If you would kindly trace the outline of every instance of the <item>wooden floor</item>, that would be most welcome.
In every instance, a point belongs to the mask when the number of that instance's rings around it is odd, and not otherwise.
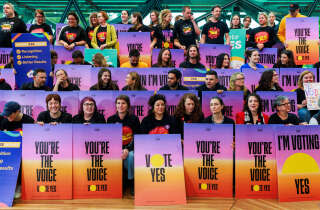
[[[13,207],[13,209],[194,209],[198,210],[203,209],[214,209],[229,210],[231,209],[236,210],[245,209],[243,210],[270,209],[291,209],[289,210],[295,209],[299,210],[310,209],[320,209],[320,201],[306,202],[296,202],[280,203],[276,200],[258,199],[243,199],[239,200],[235,199],[223,199],[213,198],[199,199],[201,198],[188,199],[186,205],[166,206],[150,206],[140,207],[134,206],[134,201],[133,197],[126,197],[122,199],[105,199],[61,200],[43,200],[31,201],[15,200]]]

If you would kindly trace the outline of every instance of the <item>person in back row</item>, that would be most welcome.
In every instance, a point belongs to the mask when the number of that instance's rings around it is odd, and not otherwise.
[[[35,11],[35,19],[36,23],[31,25],[29,29],[29,33],[47,33],[47,34],[49,38],[49,41],[52,45],[53,39],[53,33],[51,28],[52,27],[45,23],[45,15],[43,10],[38,9],[36,10]]]
[[[171,53],[170,49],[166,48],[162,48],[159,53],[157,63],[153,64],[152,67],[174,67],[174,66],[171,60]]]
[[[37,69],[33,71],[33,82],[23,84],[21,88],[21,90],[42,90],[49,91],[51,90],[48,86],[44,85],[46,84],[47,75],[45,70],[41,69]]]
[[[129,53],[129,61],[128,61],[124,63],[119,67],[124,68],[147,68],[148,66],[147,64],[141,61],[140,60],[140,52],[136,49],[131,49]]]
[[[205,67],[204,65],[200,63],[200,53],[199,48],[195,45],[190,45],[187,50],[186,58],[187,59],[178,66],[181,68],[192,68],[205,69]]]
[[[173,69],[168,72],[168,76],[167,85],[164,86],[159,89],[162,90],[189,90],[188,88],[182,85],[181,86],[181,81],[182,75],[180,71],[176,69]]]

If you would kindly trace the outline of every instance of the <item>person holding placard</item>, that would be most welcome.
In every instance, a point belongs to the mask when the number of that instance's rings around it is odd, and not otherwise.
[[[234,14],[231,19],[230,22],[230,29],[241,29],[241,25],[240,16],[239,14]]]
[[[300,124],[300,120],[298,118],[295,114],[289,113],[291,109],[291,104],[289,100],[286,96],[278,96],[275,101],[274,104],[275,110],[276,108],[276,113],[275,113],[271,115],[269,120],[269,124],[275,124],[294,125],[298,125]]]
[[[73,60],[71,64],[76,65],[90,65],[90,66],[92,65],[88,62],[84,60],[84,58],[83,53],[79,50],[77,50],[72,53],[72,58]]]
[[[85,31],[87,36],[87,37],[86,41],[89,47],[89,48],[93,48],[91,44],[92,38],[93,38],[93,34],[95,27],[97,27],[99,25],[97,17],[97,12],[94,12],[90,14],[89,19],[89,27],[88,25]]]
[[[235,124],[233,119],[229,118],[224,115],[225,113],[225,106],[223,100],[219,97],[212,97],[210,101],[210,110],[212,114],[210,116],[203,120],[203,123],[223,124]]]
[[[263,72],[259,81],[258,87],[254,90],[257,91],[283,91],[283,90],[279,85],[279,76],[275,69],[271,69]]]
[[[53,91],[75,91],[80,90],[80,88],[75,84],[71,83],[69,79],[68,80],[68,75],[66,71],[62,69],[60,69],[55,72],[56,80],[56,82],[54,86]]]
[[[244,100],[246,100],[246,99],[250,93],[250,92],[245,86],[244,80],[245,80],[244,74],[240,72],[235,72],[235,73],[231,75],[229,85],[230,83],[228,91],[243,91]]]
[[[79,26],[79,18],[75,12],[70,12],[67,17],[68,19],[68,26],[66,26],[61,30],[59,38],[59,44],[63,45],[65,49],[70,50],[74,49],[75,46],[82,46],[87,45],[86,40],[86,34],[84,30],[84,29]]]
[[[121,13],[121,21],[116,24],[129,24],[129,14],[128,10],[122,10]]]
[[[181,72],[177,69],[173,69],[168,72],[168,76],[167,85],[164,86],[159,89],[162,90],[190,90],[185,86],[181,85],[181,80],[182,76]]]
[[[320,111],[319,111],[314,115],[312,116],[309,122],[309,125],[320,125]],[[318,100],[318,105],[320,108],[320,100]]]
[[[98,72],[98,83],[97,83],[91,87],[90,86],[90,90],[119,90],[119,88],[117,84],[113,81],[112,80],[111,71],[109,69],[103,68]]]
[[[116,102],[116,108],[117,112],[113,115],[107,119],[107,123],[118,123],[122,124],[122,158],[124,162],[124,167],[127,171],[127,178],[129,182],[130,189],[132,196],[134,193],[134,139],[134,135],[140,133],[140,122],[138,117],[134,115],[129,113],[130,107],[130,100],[128,96],[124,95],[119,95],[116,99],[115,104]]]
[[[140,52],[136,49],[131,49],[129,53],[129,61],[126,62],[121,65],[121,68],[147,68],[148,66],[147,64],[141,61],[140,60]]]
[[[268,115],[264,114],[262,111],[262,101],[259,95],[253,93],[249,95],[246,99],[243,111],[236,114],[236,124],[268,124],[269,119]]]
[[[170,49],[174,48],[173,29],[174,28],[172,24],[171,25],[172,18],[172,14],[170,10],[166,9],[165,9],[161,11],[160,16],[160,23],[157,27],[160,32],[161,30],[162,35],[161,46],[158,48],[170,48]]]
[[[140,75],[136,72],[130,72],[126,77],[126,86],[121,89],[124,90],[146,90],[148,89],[144,88],[141,82],[141,80]]]
[[[190,45],[187,50],[186,56],[186,60],[179,65],[179,68],[192,68],[205,69],[205,66],[201,63],[200,62],[201,57],[200,56],[200,52],[198,47],[196,46],[198,45]]]
[[[159,53],[157,63],[152,65],[152,67],[174,67],[174,66],[171,60],[172,57],[170,49],[166,48],[162,48]]]
[[[23,84],[21,88],[21,90],[42,90],[49,91],[51,90],[48,86],[44,85],[46,84],[47,76],[46,71],[42,69],[37,69],[33,71],[33,82]]]
[[[231,63],[230,57],[229,54],[226,53],[222,53],[218,55],[216,59],[216,69],[231,69],[230,63]]]
[[[93,48],[102,50],[105,49],[114,49],[117,42],[117,38],[116,31],[113,25],[111,25],[106,22],[109,18],[106,12],[104,11],[100,11],[97,15],[99,26],[97,26],[94,30],[92,37],[91,44]]]
[[[216,5],[211,9],[212,17],[203,27],[200,43],[215,44],[224,44],[224,37],[226,40],[226,45],[230,45],[229,29],[226,23],[221,21],[220,19],[221,13],[222,8],[220,6]]]
[[[298,67],[295,63],[293,53],[291,50],[285,50],[281,51],[280,57],[277,62],[277,63],[273,65],[273,68],[294,68]]]
[[[88,124],[102,123],[106,123],[106,121],[104,117],[104,115],[100,114],[98,111],[95,100],[91,97],[86,97],[82,99],[80,103],[80,108],[79,113],[75,116],[72,118],[73,123]]]
[[[45,123],[49,123],[55,125],[59,123],[72,123],[72,115],[66,112],[61,111],[61,97],[57,94],[48,94],[46,98],[47,111],[44,111],[39,114],[37,119],[37,123],[41,125],[42,125]]]
[[[53,39],[53,33],[51,27],[47,24],[45,22],[45,15],[43,10],[38,9],[36,10],[35,11],[35,19],[36,23],[31,25],[29,29],[29,33],[47,33],[49,41],[52,45]]]
[[[251,68],[255,70],[257,70],[257,68],[264,68],[264,66],[258,63],[260,61],[260,57],[259,52],[257,49],[248,49],[245,54],[248,60],[248,63],[244,64],[240,67],[240,70],[247,68]]]
[[[148,102],[150,108],[148,112],[148,115],[142,120],[141,125],[141,133],[146,134],[175,134],[179,133],[179,131],[175,122],[174,118],[168,114],[166,107],[166,100],[165,96],[160,94],[156,94],[156,95],[151,96]]]
[[[257,48],[260,50],[262,50],[264,48],[270,48],[275,44],[275,40],[276,34],[274,34],[274,30],[269,26],[268,25],[268,16],[266,13],[262,12],[261,11],[258,15],[258,19],[259,21],[260,27],[253,29],[251,33],[249,42],[251,47]]]

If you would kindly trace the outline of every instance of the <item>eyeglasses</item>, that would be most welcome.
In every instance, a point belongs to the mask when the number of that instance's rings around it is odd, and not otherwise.
[[[246,79],[244,78],[237,78],[236,80],[238,81]]]
[[[82,105],[87,106],[94,106],[94,103],[85,103]]]
[[[280,106],[285,106],[290,105],[289,101],[288,103],[284,103],[279,105]]]

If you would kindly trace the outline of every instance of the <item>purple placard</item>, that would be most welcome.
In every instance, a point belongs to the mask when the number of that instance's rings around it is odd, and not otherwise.
[[[13,69],[0,69],[0,79],[5,79],[6,82],[10,85],[12,89],[15,89],[15,76],[13,72]]]
[[[73,60],[72,57],[72,53],[77,50],[80,50],[84,56],[84,51],[85,47],[83,46],[77,46],[72,50],[68,50],[66,49],[62,46],[54,46],[54,51],[56,51],[58,55],[57,65],[58,64],[71,64]]]
[[[178,49],[168,49],[172,52],[171,53],[172,58],[171,59],[174,66],[178,68],[180,64],[184,61],[184,50]],[[152,54],[152,64],[156,64],[157,62],[159,53],[161,49],[155,48],[157,49],[153,49]]]
[[[170,115],[173,115],[180,100],[183,96],[184,94],[189,93],[196,94],[194,95],[198,96],[198,91],[192,90],[161,90],[157,91],[157,94],[163,94],[166,98],[167,104],[167,109]]]
[[[263,50],[259,52],[260,58],[260,59],[259,63],[263,65],[266,68],[272,68],[273,66],[277,61],[277,48],[263,48]]]
[[[200,44],[200,47],[199,47],[201,58],[206,58],[202,60],[201,59],[201,63],[205,65],[205,67],[209,69],[213,69],[216,68],[216,59],[218,55],[222,53],[227,53],[230,57],[230,47],[229,45],[217,44]]]
[[[220,97],[223,101],[225,105],[225,116],[226,116],[235,120],[236,118],[236,113],[241,112],[243,109],[243,102],[244,104],[243,97],[243,92],[241,91],[224,91],[223,93],[219,94],[215,91],[203,91],[202,94],[202,110],[206,118],[207,117],[213,114],[211,113],[210,108],[210,101],[212,97]]]
[[[128,30],[134,25],[130,24],[113,24],[113,25],[115,28],[117,34],[117,36],[119,32],[128,32]]]
[[[60,69],[62,69],[66,71],[70,82],[77,85],[80,89],[81,90],[89,90],[90,86],[91,66],[87,65],[72,65],[56,64],[55,67],[55,72]],[[54,85],[56,82],[56,76],[54,79]]]
[[[56,31],[55,32],[56,36],[56,40],[55,45],[61,45],[59,43],[60,31],[61,31],[63,27],[64,27],[68,25],[64,23],[57,23],[56,26]]]
[[[262,111],[269,116],[277,111],[276,110],[273,106],[274,106],[275,99],[279,96],[287,96],[291,104],[291,112],[297,114],[297,97],[296,92],[290,92],[272,91],[257,91],[256,93],[261,97],[262,103]]]
[[[242,71],[245,77],[245,85],[249,90],[250,92],[254,92],[255,88],[257,87],[262,74],[265,71],[270,69],[258,69],[256,70],[248,68],[244,68],[246,69],[242,69]],[[279,69],[275,69],[275,70],[278,74],[279,76]]]
[[[205,80],[206,74],[207,71],[204,69],[193,69],[189,68],[187,69],[183,69],[183,79],[182,84],[186,86],[191,89],[194,89],[199,86],[203,84],[204,84]]]
[[[12,50],[12,48],[0,48],[0,68],[3,68],[8,62],[9,64],[10,54]]]
[[[241,72],[240,71],[239,69],[216,69],[213,71],[216,71],[218,75],[219,83],[224,86],[228,89],[230,85],[230,81],[231,75],[237,72]]]
[[[298,80],[301,73],[308,70],[309,71],[310,71],[315,75],[316,81],[314,82],[317,82],[317,69],[315,68],[308,69],[300,68],[280,68],[279,80],[279,84],[283,89],[285,91],[292,91],[298,88]]]

